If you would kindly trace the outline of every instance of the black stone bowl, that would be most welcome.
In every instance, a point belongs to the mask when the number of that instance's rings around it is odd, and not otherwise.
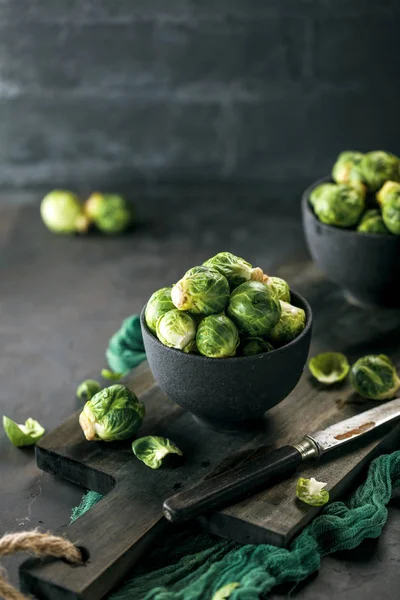
[[[343,287],[349,300],[361,305],[382,308],[400,308],[400,236],[357,232],[357,231],[330,226],[322,223],[317,219],[309,202],[310,193],[317,185],[332,181],[329,177],[314,182],[304,193],[302,199],[302,209],[304,232],[311,256],[321,271],[331,280]]]
[[[302,308],[306,314],[306,326],[300,335],[287,345],[270,352],[247,357],[238,357],[215,359],[193,354],[189,354],[164,346],[147,328],[144,317],[145,306],[141,314],[141,325],[147,358],[154,377],[159,386],[169,398],[192,413],[215,429],[224,430],[233,430],[260,426],[265,412],[283,400],[297,384],[306,363],[310,344],[312,325],[312,315],[310,306],[302,296],[292,292],[292,304]]]

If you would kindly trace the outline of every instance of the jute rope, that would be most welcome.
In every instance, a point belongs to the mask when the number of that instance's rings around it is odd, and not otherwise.
[[[66,539],[52,535],[48,533],[41,533],[37,530],[22,532],[4,535],[0,540],[0,557],[14,554],[18,552],[26,552],[40,556],[52,556],[58,558],[62,558],[73,564],[77,564],[82,563],[82,556],[81,551]],[[7,600],[29,600],[25,595],[20,592],[9,583],[6,578],[4,572],[0,568],[0,598]]]

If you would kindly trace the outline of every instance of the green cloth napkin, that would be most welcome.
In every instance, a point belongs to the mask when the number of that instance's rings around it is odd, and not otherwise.
[[[140,323],[140,317],[137,315],[133,315],[124,319],[120,328],[110,339],[106,353],[107,362],[112,371],[123,374],[127,373],[146,359]]]

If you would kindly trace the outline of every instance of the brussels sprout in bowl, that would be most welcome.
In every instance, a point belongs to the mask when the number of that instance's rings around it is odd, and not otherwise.
[[[228,351],[225,358],[214,358],[198,354],[189,353],[164,345],[149,329],[145,319],[146,305],[141,312],[141,325],[147,358],[155,379],[162,390],[174,401],[216,429],[232,430],[259,426],[265,412],[283,400],[295,387],[306,364],[311,337],[312,321],[311,309],[306,300],[296,292],[291,292],[291,304],[305,312],[305,326],[296,338],[281,347],[270,350],[270,344],[262,353],[243,355],[239,351],[236,356],[229,356]],[[208,322],[204,323],[201,328],[207,334]],[[236,346],[237,340],[231,341]]]
[[[320,221],[312,205],[318,195],[318,188],[323,184],[333,184],[332,180],[328,176],[313,183],[304,193],[302,199],[302,210],[304,233],[312,258],[321,271],[330,279],[344,288],[349,299],[365,306],[388,308],[400,308],[399,258],[400,254],[400,236],[387,233],[382,226],[376,224],[376,217],[369,211],[360,217],[358,228],[345,228],[324,223]],[[366,221],[370,221],[370,226],[366,227]]]

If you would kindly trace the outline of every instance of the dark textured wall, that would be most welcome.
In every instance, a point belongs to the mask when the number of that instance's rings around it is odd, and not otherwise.
[[[116,186],[138,181],[177,180],[194,181],[270,182],[283,192],[325,173],[339,150],[349,147],[371,149],[380,147],[400,153],[399,119],[400,93],[400,1],[393,0],[0,0],[0,187],[69,185]]]

